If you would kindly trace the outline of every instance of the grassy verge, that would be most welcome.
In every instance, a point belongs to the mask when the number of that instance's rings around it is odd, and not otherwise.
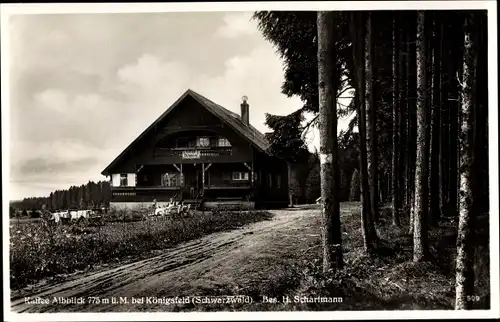
[[[171,217],[156,221],[149,220],[133,222],[119,222],[107,223],[103,226],[94,227],[64,226],[48,227],[36,222],[25,223],[21,224],[11,223],[10,232],[10,275],[11,289],[19,289],[29,284],[45,278],[91,268],[96,265],[118,261],[131,256],[143,256],[151,255],[154,251],[171,247],[182,242],[198,238],[211,233],[234,229],[254,222],[271,219],[271,214],[263,211],[253,211],[249,212],[205,212],[186,217],[173,218]]]
[[[429,234],[430,257],[428,261],[420,263],[412,263],[412,238],[408,233],[408,219],[404,220],[400,229],[391,225],[390,211],[386,209],[377,228],[381,241],[376,254],[370,256],[364,255],[359,216],[357,211],[343,217],[343,242],[345,266],[343,270],[335,274],[322,274],[320,264],[321,253],[301,267],[294,267],[294,273],[292,277],[284,275],[283,282],[287,283],[290,279],[299,280],[298,287],[288,292],[290,296],[325,297],[342,297],[342,303],[294,303],[285,308],[295,310],[372,310],[453,309],[455,298],[455,269],[457,224],[456,220],[447,219],[439,223],[438,227],[430,227]],[[479,216],[477,228],[479,227],[474,267],[476,280],[476,296],[475,309],[488,309],[490,305],[488,216]]]
[[[430,310],[437,309],[446,310],[454,308],[455,292],[455,266],[457,221],[450,219],[443,220],[437,227],[430,227],[429,234],[430,257],[428,261],[420,263],[412,263],[412,238],[408,233],[408,219],[404,218],[401,227],[392,227],[388,208],[383,210],[377,230],[381,241],[376,254],[369,256],[364,254],[358,205],[350,203],[342,205],[342,220],[344,268],[335,274],[323,274],[321,270],[321,253],[320,240],[318,235],[320,222],[319,211],[315,211],[308,225],[294,235],[294,239],[281,238],[287,250],[274,255],[275,266],[273,273],[238,286],[223,285],[216,289],[206,290],[203,295],[244,295],[253,297],[253,304],[216,305],[206,306],[206,310],[290,311],[299,310],[327,311],[340,310]],[[475,284],[476,296],[475,309],[488,309],[490,305],[488,216],[484,215],[478,218],[477,242],[474,267],[476,280]],[[308,303],[301,301],[304,297],[311,298],[321,297],[335,299],[334,303]],[[261,300],[264,296],[276,298],[279,303],[265,303]],[[287,296],[292,302],[283,304],[282,298]]]

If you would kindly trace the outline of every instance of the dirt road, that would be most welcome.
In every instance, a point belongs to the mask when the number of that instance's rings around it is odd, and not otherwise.
[[[131,303],[132,300],[147,297],[168,298],[209,294],[213,295],[215,290],[220,294],[235,294],[254,282],[269,278],[284,263],[297,260],[307,251],[314,249],[319,239],[317,224],[319,213],[317,209],[274,210],[275,217],[271,220],[256,223],[237,230],[212,234],[200,239],[184,243],[176,247],[165,250],[157,256],[118,267],[105,269],[91,273],[76,275],[62,283],[35,287],[38,292],[11,296],[11,307],[13,312],[75,312],[164,311],[179,310],[177,306],[142,303]],[[62,304],[61,299],[67,301],[86,301],[82,304]],[[111,304],[113,298],[118,301],[120,297],[124,298],[122,304]],[[48,305],[37,302],[48,301]],[[296,245],[301,245],[301,250],[297,249]],[[99,297],[100,304],[97,299],[89,297]]]

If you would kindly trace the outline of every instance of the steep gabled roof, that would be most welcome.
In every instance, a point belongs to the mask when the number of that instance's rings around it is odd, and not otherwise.
[[[260,151],[266,151],[268,147],[268,142],[263,134],[250,124],[247,125],[242,122],[239,115],[217,104],[200,94],[190,89],[189,89],[178,99],[157,119],[144,131],[121,153],[100,173],[104,175],[109,174],[109,170],[113,167],[125,156],[127,152],[159,123],[163,120],[185,99],[189,96],[195,99],[198,103],[224,122],[246,139]]]

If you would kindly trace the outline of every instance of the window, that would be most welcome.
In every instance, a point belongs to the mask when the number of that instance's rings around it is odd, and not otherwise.
[[[281,175],[277,174],[276,177],[276,188],[280,189],[281,187]]]
[[[197,147],[209,147],[210,145],[210,139],[207,137],[198,137],[197,140]]]
[[[177,173],[166,173],[162,175],[161,180],[161,185],[163,186],[170,187],[174,187],[179,185],[178,182],[178,177]]]
[[[120,174],[120,186],[128,186],[128,178],[127,174]]]
[[[180,148],[185,148],[189,146],[189,138],[182,137],[177,139],[177,147]]]
[[[193,148],[194,148],[198,146],[198,141],[196,137],[193,137],[188,139],[188,146],[186,147]]]
[[[231,182],[231,172],[224,172],[223,171],[221,180],[223,184],[230,184]]]
[[[231,145],[228,139],[227,138],[219,137],[218,139],[217,146],[222,147],[230,147]]]
[[[233,172],[232,179],[236,181],[248,181],[249,179],[249,173],[247,172]]]
[[[272,174],[270,173],[268,173],[268,181],[267,179],[268,183],[268,187],[271,188],[272,188]]]

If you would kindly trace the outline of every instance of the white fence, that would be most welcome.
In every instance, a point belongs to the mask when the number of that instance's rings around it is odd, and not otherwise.
[[[67,210],[69,211],[56,212],[52,213],[52,217],[51,219],[58,223],[63,219],[70,220],[70,221],[74,220],[78,220],[82,218],[85,219],[89,219],[97,214],[92,210]]]

